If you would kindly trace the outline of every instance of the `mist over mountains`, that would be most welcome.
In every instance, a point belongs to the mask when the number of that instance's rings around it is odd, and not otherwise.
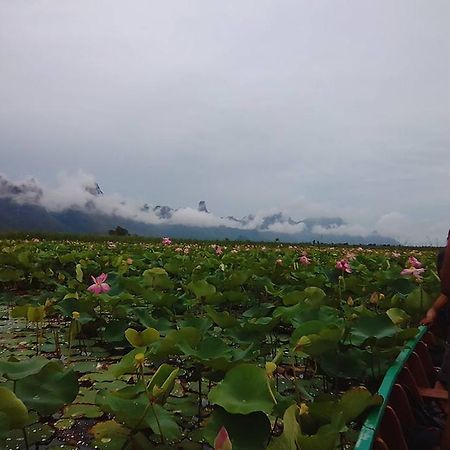
[[[247,240],[258,241],[307,242],[317,241],[325,243],[376,244],[399,244],[396,240],[388,236],[382,236],[375,232],[360,234],[347,232],[353,229],[341,217],[307,217],[297,220],[282,211],[261,212],[238,218],[233,216],[219,217],[210,212],[205,201],[201,200],[196,208],[187,207],[177,208],[167,205],[154,205],[127,200],[116,194],[104,193],[94,178],[83,173],[76,176],[61,176],[57,187],[53,188],[44,187],[34,178],[19,182],[13,182],[5,176],[0,175],[0,231],[35,231],[107,234],[108,230],[120,226],[127,229],[129,233],[144,236],[170,236],[174,238]]]

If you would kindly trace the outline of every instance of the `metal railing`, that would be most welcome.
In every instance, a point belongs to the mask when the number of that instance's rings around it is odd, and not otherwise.
[[[379,388],[378,392],[384,399],[382,404],[370,412],[362,427],[358,440],[353,450],[371,450],[386,407],[388,403],[391,392],[399,374],[413,352],[417,344],[427,332],[428,327],[424,326],[420,326],[416,337],[408,341],[405,346],[396,359],[393,364],[387,371]]]

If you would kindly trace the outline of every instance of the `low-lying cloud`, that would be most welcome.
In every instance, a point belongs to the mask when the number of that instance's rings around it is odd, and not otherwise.
[[[400,212],[388,212],[369,225],[347,222],[336,216],[338,211],[332,208],[328,208],[330,214],[326,215],[327,207],[309,202],[304,214],[313,211],[321,218],[319,224],[311,224],[311,219],[303,215],[302,219],[297,221],[292,219],[287,209],[274,209],[255,213],[242,218],[220,217],[208,212],[200,211],[192,207],[184,207],[176,209],[166,208],[166,215],[161,217],[161,212],[146,203],[128,199],[116,193],[103,193],[98,185],[95,176],[81,172],[72,174],[63,173],[59,175],[55,186],[45,186],[33,177],[23,181],[13,181],[4,175],[0,175],[0,197],[13,199],[16,203],[39,205],[52,212],[59,212],[69,209],[76,209],[88,212],[117,216],[149,224],[182,225],[196,227],[226,227],[247,230],[256,230],[289,235],[295,235],[307,231],[318,236],[356,236],[366,238],[377,235],[395,239],[404,244],[414,245],[419,244],[442,245],[447,232],[447,224],[443,222],[415,222]],[[348,208],[343,215],[350,216]],[[427,235],[422,234],[424,229],[428,230]],[[327,222],[327,217],[335,217]]]

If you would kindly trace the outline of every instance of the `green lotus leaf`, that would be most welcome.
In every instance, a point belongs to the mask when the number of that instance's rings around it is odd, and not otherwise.
[[[29,306],[27,312],[27,320],[30,322],[42,322],[45,316],[45,309],[43,305],[37,307]]]
[[[0,361],[0,374],[11,380],[18,380],[38,373],[49,361],[45,357],[37,356],[32,358],[23,360],[18,360],[14,358],[11,358],[7,361]]]
[[[303,292],[306,304],[317,306],[321,305],[326,297],[326,295],[324,291],[317,287],[312,286],[305,288]]]
[[[347,423],[357,418],[368,408],[381,405],[384,399],[378,394],[372,395],[368,389],[364,387],[357,387],[352,389],[351,389],[344,393],[340,400],[340,407],[343,412],[343,420]]]
[[[282,434],[278,437],[272,439],[266,450],[298,450],[297,444],[297,440],[299,435],[301,431],[297,419],[299,412],[299,408],[297,404],[295,404],[288,407],[285,412],[283,416],[283,430]]]
[[[123,425],[113,420],[109,420],[104,422],[100,422],[94,425],[89,431],[93,436],[95,441],[95,445],[100,448],[106,450],[120,450],[125,443],[131,431]]]
[[[83,281],[83,275],[84,277],[83,271],[81,265],[82,264],[76,264],[76,278],[79,283],[82,283]]]
[[[182,350],[184,354],[193,358],[208,367],[218,370],[226,371],[249,356],[253,348],[253,343],[245,350],[234,348],[227,345],[221,338],[210,336],[199,342],[195,348],[186,343],[181,343],[177,346]]]
[[[62,417],[69,418],[79,418],[83,417],[88,418],[96,418],[100,417],[104,414],[96,405],[84,404],[73,404],[68,406],[64,410],[64,416]]]
[[[386,313],[391,320],[394,324],[400,326],[406,323],[410,320],[410,316],[402,309],[398,308],[391,308],[386,311]]]
[[[160,335],[159,331],[153,328],[148,328],[144,331],[140,332],[132,328],[128,328],[125,332],[125,336],[129,343],[135,347],[142,347],[147,346],[159,340],[160,339]]]
[[[151,394],[155,399],[156,397],[158,403],[163,404],[167,398],[170,394],[174,386],[175,380],[179,372],[179,368],[174,368],[167,364],[162,364],[153,375],[148,384],[147,389]]]
[[[422,315],[431,307],[433,302],[433,298],[426,293],[422,288],[417,288],[409,293],[404,302],[404,308],[407,313],[417,316],[418,315]]]
[[[18,429],[23,428],[28,424],[29,417],[27,408],[20,398],[19,398],[10,390],[4,387],[0,387],[0,421],[5,427],[5,432],[9,429]],[[0,429],[0,435],[3,430]]]
[[[201,280],[191,281],[186,287],[192,292],[193,292],[197,299],[207,299],[214,296],[216,293],[216,287],[208,282],[204,279],[199,279]]]
[[[14,282],[18,281],[24,276],[24,272],[22,270],[8,269],[3,268],[1,269],[0,270],[0,282]]]
[[[232,443],[233,450],[265,450],[271,429],[270,421],[265,413],[261,412],[254,412],[247,415],[235,414],[227,413],[224,409],[217,407],[208,420],[207,426],[203,431],[203,435],[212,446],[215,438],[222,425],[225,427]]]
[[[72,369],[64,369],[60,362],[51,361],[41,369],[39,373],[20,379],[16,383],[16,393],[29,409],[33,409],[43,416],[51,415],[60,409],[66,404],[73,402],[78,393],[79,387],[76,375]]]
[[[230,315],[227,311],[219,312],[212,307],[208,305],[205,309],[208,315],[217,325],[223,329],[232,328],[239,325],[239,321],[234,317]]]
[[[295,351],[300,352],[304,355],[313,356],[318,356],[335,348],[336,348],[343,334],[343,329],[336,325],[327,325],[326,323],[316,320],[302,323],[294,332],[291,338],[291,346],[294,347]]]
[[[160,404],[153,404],[153,408],[148,408],[149,400],[145,393],[141,393],[131,398],[125,398],[120,395],[120,391],[116,392],[105,391],[100,391],[97,397],[97,402],[105,412],[110,412],[114,414],[117,421],[121,422],[131,429],[142,430],[149,428],[156,434],[160,434],[158,423],[161,427],[164,437],[170,440],[177,439],[181,433],[172,413],[165,410]]]
[[[295,305],[304,299],[304,291],[295,290],[293,291],[292,291],[282,295],[282,300],[284,305],[287,306],[291,306]]]
[[[22,305],[16,306],[11,310],[11,318],[23,318],[27,319],[28,315],[28,307],[31,305],[27,304],[26,305]]]
[[[146,284],[154,288],[167,289],[173,289],[173,283],[170,279],[166,270],[162,268],[156,267],[154,268],[148,269],[143,272],[143,276]]]
[[[242,329],[245,331],[261,333],[267,333],[273,329],[280,321],[280,317],[260,317],[258,318],[252,318],[246,321],[242,325]]]
[[[192,346],[196,346],[201,339],[202,335],[201,331],[193,327],[186,327],[179,330],[173,330],[168,332],[166,336],[157,343],[152,354],[156,358],[164,358],[170,355],[176,355],[182,353],[178,346],[179,343],[185,342]]]
[[[242,285],[248,280],[251,275],[251,271],[247,270],[234,270],[230,275],[226,281],[225,279],[225,285],[226,287],[231,289],[236,288]]]
[[[337,425],[333,424],[328,424],[320,427],[317,433],[313,435],[308,435],[300,434],[297,439],[298,447],[302,450],[334,450],[339,439],[340,434],[340,430],[342,427],[342,425]],[[338,417],[342,417],[339,414]]]
[[[122,357],[121,361],[113,365],[108,369],[107,373],[115,377],[118,377],[126,373],[136,372],[136,367],[135,356],[139,353],[145,353],[146,349],[145,347],[138,347],[133,350]]]
[[[125,319],[120,319],[116,320],[112,320],[105,325],[105,329],[102,336],[105,341],[109,343],[116,342],[120,342],[124,341],[124,336],[125,332],[128,328],[129,320]]]
[[[362,345],[367,339],[371,338],[380,339],[386,337],[392,337],[396,335],[399,330],[392,322],[390,318],[386,315],[379,315],[374,317],[362,316],[355,321],[350,329],[349,341],[354,345]]]
[[[362,350],[355,348],[351,348],[345,351],[333,351],[325,353],[320,356],[319,365],[326,374],[331,377],[337,377],[347,379],[358,379],[364,374],[367,367],[361,355]]]
[[[253,412],[263,411],[269,414],[272,410],[275,402],[272,391],[269,386],[267,375],[265,370],[252,364],[243,363],[233,368],[227,372],[224,379],[215,387],[210,392],[208,398],[212,404],[216,404],[222,407],[228,412],[234,414],[249,414]]]

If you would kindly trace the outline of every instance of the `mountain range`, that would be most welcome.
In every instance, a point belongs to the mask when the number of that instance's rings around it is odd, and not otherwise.
[[[102,190],[96,182],[84,185],[81,192],[80,201],[69,201],[65,204],[52,207],[46,199],[46,192],[34,179],[21,184],[13,183],[0,175],[0,231],[32,231],[106,234],[117,226],[127,229],[130,234],[144,236],[198,239],[205,240],[244,240],[257,241],[308,242],[391,245],[398,245],[397,241],[389,237],[380,235],[375,232],[365,236],[356,236],[345,233],[339,233],[339,229],[346,225],[341,217],[304,218],[296,221],[282,212],[266,214],[251,214],[239,219],[233,216],[217,217],[209,212],[205,201],[200,201],[196,210],[189,208],[176,209],[166,205],[151,206],[147,203],[133,210],[125,201],[111,206],[111,198],[106,199]],[[107,209],[103,204],[109,204]]]

